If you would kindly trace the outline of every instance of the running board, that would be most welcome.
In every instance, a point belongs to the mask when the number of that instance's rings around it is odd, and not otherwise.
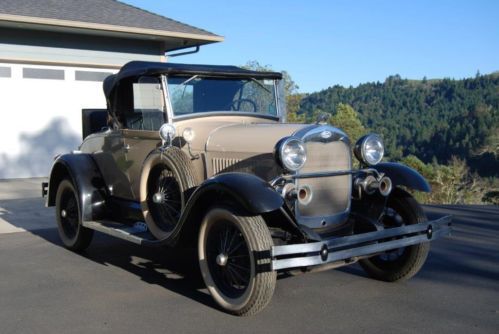
[[[161,244],[161,241],[154,238],[150,232],[149,232],[146,224],[142,222],[137,223],[132,226],[122,224],[117,222],[109,221],[85,221],[81,224],[85,227],[111,236],[134,243],[140,245],[145,245],[150,246],[157,245]]]

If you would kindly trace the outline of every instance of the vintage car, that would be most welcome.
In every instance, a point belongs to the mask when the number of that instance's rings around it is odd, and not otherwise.
[[[238,315],[254,314],[264,308],[272,298],[278,273],[329,269],[358,262],[370,277],[386,281],[409,279],[421,269],[429,251],[429,241],[450,233],[450,216],[428,221],[422,209],[406,189],[430,192],[430,186],[420,174],[404,165],[382,161],[384,149],[380,136],[370,133],[353,144],[342,130],[326,124],[287,124],[281,73],[252,71],[232,66],[216,66],[145,62],[131,62],[103,82],[108,110],[83,110],[83,142],[78,150],[55,158],[48,183],[41,185],[47,206],[55,206],[58,229],[63,243],[69,250],[80,251],[89,246],[95,230],[142,245],[157,246],[180,246],[197,248],[201,273],[209,291],[218,305],[225,311]],[[352,168],[352,152],[361,164],[359,169]]]

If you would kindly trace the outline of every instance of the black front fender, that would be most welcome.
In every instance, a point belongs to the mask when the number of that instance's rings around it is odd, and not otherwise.
[[[188,201],[179,222],[177,229],[165,243],[173,245],[182,240],[182,243],[192,243],[197,239],[198,229],[205,214],[210,207],[217,205],[235,205],[239,206],[251,215],[256,215],[268,213],[279,209],[283,207],[284,201],[280,195],[266,182],[262,179],[254,175],[242,173],[223,173],[206,180],[193,192]]]
[[[416,190],[424,192],[431,192],[431,187],[424,177],[415,170],[402,164],[398,163],[393,163],[390,162],[386,163],[381,163],[372,167],[378,171],[378,172],[383,173],[390,178],[394,186],[404,186]]]
[[[200,197],[204,197],[207,193],[211,196],[228,198],[236,202],[244,208],[248,212],[254,214],[260,214],[270,212],[279,209],[284,203],[282,197],[266,182],[260,178],[254,175],[243,173],[237,173],[223,173],[206,180],[198,187],[189,200],[189,205],[192,201],[193,205]]]
[[[58,187],[60,182],[64,179],[69,179],[73,184],[78,194],[81,207],[81,215],[82,221],[89,221],[101,218],[104,214],[105,210],[105,185],[103,179],[99,170],[91,155],[82,153],[78,154],[65,154],[60,156],[55,160],[50,174],[47,201],[46,206],[54,206]]]

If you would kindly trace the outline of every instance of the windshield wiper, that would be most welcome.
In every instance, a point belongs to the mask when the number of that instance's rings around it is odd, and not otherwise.
[[[200,76],[197,74],[193,76],[184,81],[178,85],[179,87],[185,85],[191,81],[197,78],[198,77]]]
[[[182,92],[181,98],[183,98],[185,94],[185,91],[187,87],[184,85],[186,85],[191,81],[200,76],[196,74],[196,75],[193,76],[184,81],[178,85],[175,89],[176,90],[180,89],[183,85],[184,86]]]

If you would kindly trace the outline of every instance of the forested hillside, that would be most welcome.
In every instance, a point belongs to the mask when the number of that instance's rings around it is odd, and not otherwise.
[[[440,80],[424,80],[419,81],[402,79],[397,75],[389,77],[382,83],[369,83],[347,88],[335,86],[319,92],[303,96],[297,113],[306,117],[307,121],[312,121],[317,113],[323,111],[335,116],[339,103],[347,104],[357,111],[362,122],[369,130],[382,133],[388,154],[392,160],[399,160],[408,155],[415,155],[424,162],[436,161],[445,164],[454,156],[465,159],[470,167],[483,176],[499,176],[499,73],[489,75],[478,75],[474,78],[459,80],[444,79]]]

